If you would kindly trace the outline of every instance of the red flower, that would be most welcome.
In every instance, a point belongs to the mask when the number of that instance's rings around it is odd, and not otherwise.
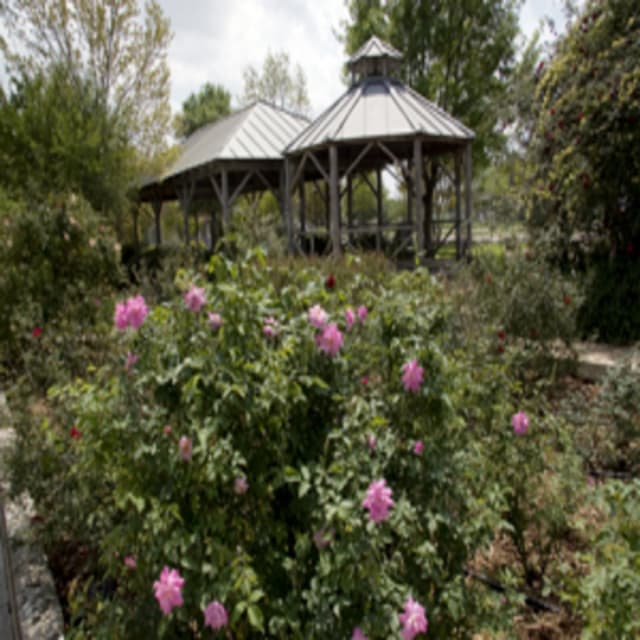
[[[504,341],[506,336],[505,331],[501,330],[498,332],[498,336],[501,341]]]
[[[504,346],[501,343],[497,348],[498,353],[503,354],[505,350]]]
[[[70,430],[69,434],[72,439],[79,439],[82,435],[80,431],[76,426],[77,425],[73,425]]]
[[[42,331],[39,327],[35,327],[32,331],[32,335],[37,338],[41,336]]]
[[[363,386],[365,386],[369,383],[369,379],[367,376],[363,376],[360,381]]]
[[[571,299],[569,295],[565,295],[564,299],[564,303],[567,305],[570,305],[571,303]]]
[[[335,286],[335,278],[333,274],[330,274],[327,278],[325,282],[325,287],[330,290],[334,288]]]
[[[485,276],[485,280],[488,284],[489,283],[492,281],[492,276],[490,274],[486,274]]]

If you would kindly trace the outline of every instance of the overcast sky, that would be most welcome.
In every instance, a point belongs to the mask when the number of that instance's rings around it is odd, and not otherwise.
[[[344,90],[341,80],[341,72],[344,59],[343,45],[336,39],[336,33],[343,31],[341,24],[347,17],[346,0],[159,0],[170,20],[174,34],[169,56],[172,85],[172,108],[178,112],[183,100],[206,82],[221,84],[232,93],[234,105],[243,90],[243,71],[248,64],[260,68],[268,52],[287,51],[293,63],[299,63],[306,74],[312,114],[316,115],[337,98]],[[561,0],[526,0],[521,13],[521,25],[526,34],[531,34],[545,14],[554,17],[560,29],[563,24]]]

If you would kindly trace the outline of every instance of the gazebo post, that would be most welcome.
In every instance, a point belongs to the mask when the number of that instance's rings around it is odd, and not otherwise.
[[[352,175],[350,172],[347,177],[347,217],[349,230],[348,237],[348,242],[352,245],[354,241],[354,236],[351,230],[354,226],[353,211],[353,180]]]
[[[284,175],[280,178],[283,180],[284,187],[283,194],[283,211],[284,219],[287,235],[287,250],[289,254],[293,254],[294,250],[293,238],[292,201],[291,194],[294,187],[296,186],[291,184],[293,169],[292,161],[285,157]]]
[[[227,169],[223,169],[221,175],[221,184],[222,202],[221,202],[223,214],[223,232],[226,234],[229,230],[231,214],[231,209],[229,199],[229,178]]]
[[[303,233],[306,231],[306,208],[305,191],[305,187],[304,180],[301,180],[298,187],[299,201],[299,208],[300,226]]]
[[[339,185],[338,166],[338,152],[336,144],[332,144],[329,148],[330,180],[329,191],[330,189],[330,232],[332,244],[332,251],[334,256],[340,256],[342,251],[341,244],[340,219]]]
[[[183,184],[178,190],[178,196],[183,214],[185,235],[185,246],[190,246],[189,211],[191,207],[192,199],[195,185],[193,181]]]
[[[472,171],[472,146],[470,142],[466,147],[464,154],[464,167],[465,189],[465,218],[467,226],[467,238],[464,252],[465,254],[471,249],[472,237],[472,225],[471,221],[472,217],[472,193],[471,189]]]
[[[424,217],[423,182],[423,167],[422,144],[421,138],[414,138],[414,172],[416,221],[417,233],[418,252],[420,261],[424,260],[425,240]]]
[[[152,207],[154,214],[155,223],[156,241],[156,246],[161,246],[161,220],[160,220],[163,203],[161,199],[152,201]]]
[[[462,255],[461,219],[461,151],[456,149],[455,156],[455,231],[456,253],[456,259],[460,259]]]
[[[382,227],[384,223],[383,218],[382,184],[382,179],[381,168],[377,166],[376,175],[377,180],[376,184],[377,188],[376,192],[377,206],[377,219],[376,242],[376,250],[379,251],[382,249]]]

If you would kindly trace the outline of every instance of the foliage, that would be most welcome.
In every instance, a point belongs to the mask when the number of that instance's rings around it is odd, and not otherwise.
[[[300,65],[296,64],[292,71],[290,67],[290,57],[285,51],[273,53],[269,52],[265,58],[261,71],[250,65],[243,70],[244,89],[241,103],[247,104],[260,99],[265,100],[281,108],[287,109],[300,113],[307,113],[309,109],[306,75]]]
[[[640,10],[637,4],[619,0],[589,0],[565,36],[558,40],[556,50],[540,81],[535,97],[534,112],[539,113],[533,143],[532,163],[535,168],[535,184],[529,202],[529,214],[532,227],[541,235],[546,237],[553,252],[563,260],[573,260],[576,254],[594,254],[615,257],[626,255],[638,258],[640,246],[640,150],[638,124],[640,120],[640,69],[637,64],[640,53]]]
[[[500,518],[501,490],[496,479],[483,479],[483,437],[466,423],[469,366],[452,356],[457,347],[449,332],[450,312],[441,289],[426,272],[403,273],[375,282],[363,275],[326,289],[326,274],[302,269],[273,273],[258,254],[238,265],[217,257],[212,260],[205,310],[221,312],[224,325],[216,332],[209,327],[204,310],[191,313],[180,298],[156,307],[137,333],[123,336],[111,362],[89,379],[52,391],[53,412],[46,421],[19,428],[21,442],[41,441],[52,458],[45,472],[30,479],[46,512],[50,535],[68,536],[96,551],[102,576],[91,587],[79,585],[72,597],[75,621],[69,637],[88,634],[178,637],[201,628],[202,607],[215,597],[229,609],[233,636],[246,637],[262,632],[272,637],[348,637],[358,625],[372,638],[398,633],[398,614],[409,594],[426,606],[433,637],[466,637],[480,616],[490,615],[473,587],[464,583],[463,569],[470,554],[488,537]],[[342,329],[344,305],[367,304],[369,316],[345,334],[345,346],[335,358],[319,353],[306,310],[319,302]],[[166,563],[186,578],[185,605],[163,619],[150,587]],[[496,432],[510,432],[507,396],[477,387],[475,413]],[[361,505],[369,483],[384,476],[396,500],[388,522],[369,522]],[[415,357],[425,370],[424,383],[417,394],[402,389],[402,365]],[[181,459],[178,442],[182,436],[194,439],[191,460]],[[268,315],[276,318],[276,338],[265,336],[262,323]],[[192,284],[194,275],[183,273],[177,282],[184,291]],[[245,494],[234,489],[236,478],[246,478],[249,488]],[[134,554],[138,562],[134,572],[123,565],[123,558]],[[129,370],[122,364],[127,350],[138,356]],[[33,456],[34,447],[17,447],[18,455]],[[421,455],[413,451],[418,439],[425,444]],[[82,437],[69,437],[74,424]],[[64,481],[53,480],[64,467]],[[22,476],[32,467],[23,461]]]
[[[106,231],[93,210],[82,200],[75,196],[60,198],[38,206],[9,201],[3,196],[0,211],[0,334],[0,365],[3,375],[26,375],[32,388],[45,388],[54,381],[58,381],[84,370],[94,345],[103,343],[102,324],[110,314],[109,301],[113,285],[119,281],[115,242]]]
[[[58,66],[36,72],[32,77],[25,73],[13,79],[9,95],[0,94],[0,174],[4,188],[19,197],[35,200],[35,195],[71,191],[82,194],[97,211],[122,209],[126,201],[126,192],[133,175],[133,152],[99,102],[95,87],[87,81],[70,82],[64,69]],[[103,134],[106,128],[114,134],[106,139]]]
[[[182,111],[176,118],[175,124],[176,132],[179,137],[187,137],[203,125],[212,123],[230,114],[231,110],[231,95],[222,85],[215,85],[206,82],[197,93],[191,93],[182,105]]]
[[[13,72],[27,69],[30,76],[41,72],[46,73],[52,64],[63,69],[70,84],[81,86],[86,83],[96,89],[99,108],[109,115],[110,120],[125,130],[127,139],[141,151],[143,157],[150,157],[165,147],[164,138],[169,127],[169,75],[167,53],[171,35],[168,22],[156,0],[147,1],[142,11],[139,0],[100,0],[94,3],[83,0],[8,0],[0,4],[0,13],[10,37],[2,42],[3,51]]]

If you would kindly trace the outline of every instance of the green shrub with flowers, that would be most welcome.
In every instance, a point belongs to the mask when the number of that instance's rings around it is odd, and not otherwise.
[[[114,317],[120,354],[88,379],[51,391],[52,414],[38,426],[40,440],[49,443],[52,475],[62,482],[39,499],[52,535],[67,535],[96,560],[89,580],[77,582],[71,598],[71,637],[208,637],[206,627],[238,637],[323,638],[413,638],[428,630],[430,637],[464,637],[489,620],[501,623],[485,590],[465,580],[466,564],[503,521],[507,494],[499,478],[487,473],[485,438],[470,426],[467,394],[473,379],[449,330],[453,312],[440,285],[425,271],[396,274],[377,284],[360,275],[349,285],[328,287],[319,271],[298,272],[289,281],[274,274],[259,252],[239,263],[213,257],[207,279],[179,273],[180,297],[149,309],[140,295],[118,303]],[[494,395],[490,388],[484,395],[477,389],[475,414],[520,446],[509,421],[514,410],[506,393]],[[23,428],[19,450],[34,433]],[[52,481],[45,468],[40,482]]]

